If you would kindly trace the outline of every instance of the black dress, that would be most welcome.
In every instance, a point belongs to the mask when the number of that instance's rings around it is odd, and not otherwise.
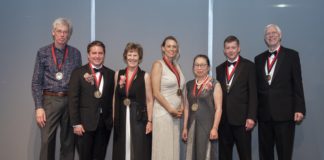
[[[147,135],[145,134],[147,121],[146,97],[145,88],[145,79],[144,81],[145,72],[138,68],[137,74],[134,79],[129,89],[129,93],[128,98],[132,101],[129,108],[130,134],[130,142],[130,160],[151,160],[151,133]],[[118,78],[115,95],[115,118],[114,125],[113,156],[113,160],[125,160],[126,150],[126,132],[127,108],[122,101],[126,98],[125,85],[120,86],[119,81],[120,81],[120,77],[126,73],[125,69],[118,72]]]

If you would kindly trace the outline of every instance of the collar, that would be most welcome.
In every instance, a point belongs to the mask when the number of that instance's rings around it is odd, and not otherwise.
[[[228,59],[227,60],[228,62],[233,63],[238,61],[239,57],[239,55],[232,61]]]
[[[271,51],[270,49],[267,50],[271,53],[272,52],[278,51],[281,46],[280,44],[276,49]]]

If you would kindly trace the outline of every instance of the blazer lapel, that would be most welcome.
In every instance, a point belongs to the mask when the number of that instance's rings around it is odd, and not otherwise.
[[[273,69],[275,69],[273,75],[272,81],[271,85],[275,79],[276,76],[279,70],[283,63],[285,57],[284,48],[281,46],[280,50],[278,54],[278,57],[275,68]]]
[[[104,79],[102,79],[104,83],[103,84],[102,94],[104,95],[105,94],[104,90],[105,92],[105,88],[107,84],[110,84],[106,81],[108,81],[108,76],[110,76],[112,75],[108,75],[105,69],[103,67],[103,70],[101,74],[102,74],[102,78]]]
[[[262,53],[261,62],[262,67],[263,65],[262,72],[263,78],[266,82],[268,84],[267,76],[265,70],[266,64],[267,66],[267,62],[268,56],[266,51],[263,55]]]
[[[240,75],[240,74],[244,67],[245,63],[244,64],[244,60],[241,56],[240,59],[240,60],[236,69],[234,75],[231,85],[229,89],[229,93],[231,89],[234,85],[235,85],[235,83]]]
[[[222,86],[223,90],[227,91],[226,90],[226,78],[225,80],[226,76],[226,69],[225,71],[226,63],[225,65],[226,62],[222,64],[221,68],[221,72],[219,76],[220,76],[220,83]]]

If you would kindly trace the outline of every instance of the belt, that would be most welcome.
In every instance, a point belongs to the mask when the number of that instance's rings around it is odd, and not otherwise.
[[[43,91],[43,95],[48,96],[54,96],[63,97],[68,96],[68,93],[66,92],[55,92],[47,91]]]

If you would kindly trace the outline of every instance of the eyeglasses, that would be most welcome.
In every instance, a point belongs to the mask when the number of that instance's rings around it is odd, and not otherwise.
[[[69,32],[67,31],[59,30],[55,30],[56,33],[61,34],[67,35]]]
[[[194,64],[194,67],[198,68],[201,67],[199,68],[204,68],[208,65],[206,64]]]
[[[276,36],[280,33],[276,32],[268,32],[264,35],[269,36]]]

